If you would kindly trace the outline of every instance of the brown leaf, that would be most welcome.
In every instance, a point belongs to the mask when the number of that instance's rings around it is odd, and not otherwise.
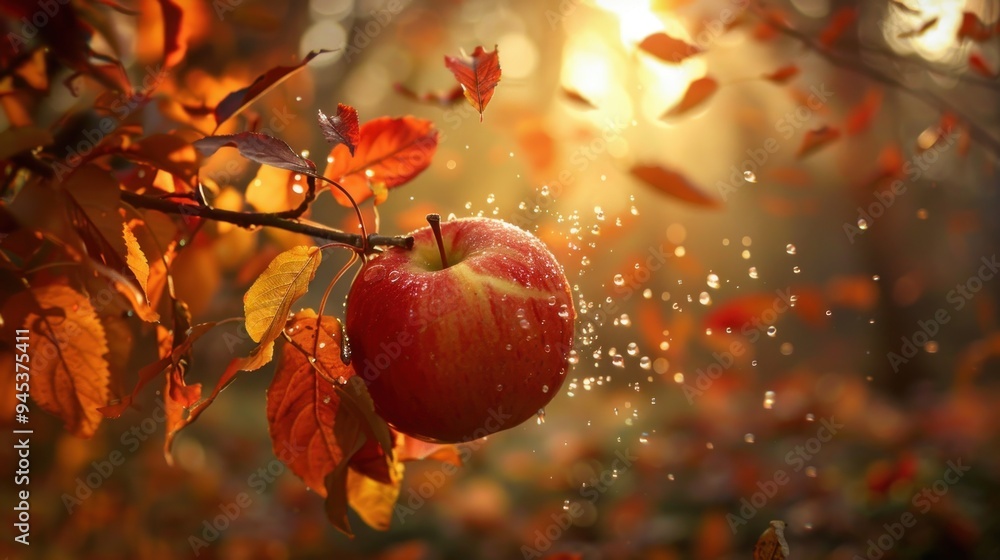
[[[251,338],[260,345],[251,354],[250,359],[241,369],[253,370],[270,361],[273,343],[281,333],[294,302],[305,294],[321,262],[321,252],[315,247],[298,246],[279,254],[251,286],[244,296],[244,304],[246,319],[246,329]]]
[[[710,196],[694,185],[684,176],[674,171],[655,165],[636,165],[630,171],[632,175],[665,194],[679,200],[701,206],[712,208],[717,208],[721,206],[721,202],[714,197]]]
[[[687,58],[701,53],[703,51],[698,47],[693,45],[662,32],[658,32],[644,38],[637,47],[642,50],[665,62],[677,64]]]
[[[464,90],[461,85],[457,85],[450,90],[443,92],[429,92],[422,94],[418,94],[409,88],[400,83],[394,83],[393,88],[400,94],[410,100],[421,103],[444,108],[449,108],[464,98]]]
[[[357,111],[352,107],[338,102],[337,115],[333,117],[329,117],[320,110],[318,114],[320,127],[325,139],[330,143],[335,145],[342,144],[346,146],[353,157],[356,147],[360,140],[359,121]]]
[[[32,398],[45,410],[61,418],[66,429],[81,437],[92,437],[103,418],[99,409],[107,403],[110,372],[105,355],[109,351],[104,329],[87,297],[67,286],[54,285],[31,290],[42,314],[31,312],[23,325],[33,333],[31,344],[36,359],[32,360]]]
[[[764,531],[755,545],[753,552],[753,560],[787,560],[789,553],[789,548],[784,535],[784,531],[786,526],[785,522],[777,520],[772,520],[768,529]]]
[[[839,129],[831,126],[823,126],[818,128],[806,131],[806,132],[796,154],[797,158],[801,159],[813,153],[839,137],[840,133]]]
[[[898,37],[902,39],[908,39],[917,37],[922,35],[937,24],[939,20],[939,17],[934,17],[924,22],[920,27],[915,29],[901,33]]]
[[[231,93],[224,98],[217,106],[214,112],[217,125],[216,129],[225,121],[239,113],[255,100],[269,91],[303,68],[314,58],[319,55],[330,51],[325,49],[310,51],[299,63],[291,66],[279,66],[271,69],[257,77],[251,85]]]
[[[126,249],[126,263],[136,278],[144,295],[148,297],[147,286],[150,270],[148,262],[132,230],[127,223],[123,223],[123,233]]]
[[[360,129],[361,139],[354,154],[343,144],[334,146],[328,157],[332,159],[322,174],[328,179],[338,182],[351,196],[359,204],[373,194],[369,184],[383,183],[387,189],[402,185],[414,178],[429,166],[438,146],[438,134],[431,121],[408,116],[399,118],[382,117],[366,122]],[[346,206],[352,205],[347,197],[336,188],[331,191],[339,204]]]
[[[293,150],[288,144],[281,140],[265,134],[256,132],[242,132],[238,134],[210,136],[195,141],[193,145],[206,156],[211,156],[219,149],[225,147],[235,147],[243,157],[259,163],[308,175],[316,176],[316,165],[310,160],[302,157]]]
[[[765,79],[776,83],[783,84],[799,74],[800,72],[799,68],[794,64],[790,64],[782,67],[772,72],[761,76]]]
[[[718,84],[716,80],[707,76],[692,82],[688,87],[682,100],[675,106],[664,114],[661,118],[667,118],[679,116],[690,111],[699,106],[715,94],[718,88]]]
[[[566,87],[561,87],[560,90],[564,98],[586,109],[596,109],[597,107],[589,100],[577,91]]]
[[[828,48],[833,46],[844,33],[858,18],[858,13],[856,7],[841,7],[831,18],[827,26],[820,35],[819,40],[820,44]]]
[[[497,47],[495,46],[493,51],[488,52],[481,46],[477,46],[470,57],[454,58],[456,57],[445,56],[445,65],[454,75],[456,79],[463,88],[467,100],[480,114],[482,122],[484,110],[493,96],[495,88],[500,80],[501,72]]]

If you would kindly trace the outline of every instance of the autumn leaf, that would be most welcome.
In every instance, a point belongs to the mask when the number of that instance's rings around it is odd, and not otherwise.
[[[399,118],[383,117],[374,119],[363,124],[360,129],[361,139],[354,154],[343,144],[334,146],[329,157],[333,159],[327,166],[323,174],[328,179],[338,182],[351,196],[359,204],[373,194],[369,184],[383,183],[388,190],[411,180],[429,166],[438,144],[438,134],[431,121],[407,116]],[[338,203],[345,206],[351,206],[350,200],[335,188],[332,192]]]
[[[799,69],[796,65],[792,64],[790,65],[784,66],[772,72],[761,76],[765,79],[782,85],[800,73]]]
[[[934,17],[922,23],[922,25],[915,29],[901,33],[898,37],[901,39],[908,39],[920,36],[924,34],[938,23],[939,19],[938,17]]]
[[[677,172],[654,165],[636,165],[630,171],[632,175],[664,194],[679,200],[701,206],[712,208],[721,207],[721,202],[705,193],[693,184],[685,177]]]
[[[250,370],[256,369],[270,360],[274,340],[281,334],[293,303],[308,291],[309,284],[313,279],[321,261],[321,253],[317,247],[298,246],[279,254],[251,286],[244,297],[247,333],[258,345],[241,369]]]
[[[753,554],[753,560],[786,560],[789,555],[789,548],[786,540],[784,534],[786,523],[782,521],[772,520],[768,529],[763,532],[754,547]]]
[[[187,43],[182,41],[182,25],[184,18],[182,9],[172,0],[158,0],[160,5],[163,24],[163,47],[164,65],[168,68],[174,66],[183,59],[187,49]]]
[[[99,408],[107,404],[110,373],[108,363],[105,357],[109,350],[104,330],[90,301],[86,296],[67,286],[54,285],[31,290],[41,314],[33,312],[25,319],[24,327],[36,335],[32,339],[33,351],[31,397],[45,410],[59,417],[67,430],[81,437],[92,437],[103,418]]]
[[[827,26],[821,33],[819,39],[820,44],[828,48],[833,46],[843,34],[858,18],[858,13],[856,8],[852,7],[842,7],[831,17]]]
[[[135,276],[144,295],[148,295],[146,290],[150,271],[148,262],[133,232],[126,222],[123,226],[123,233],[126,249],[126,264]]]
[[[560,90],[564,98],[585,109],[596,109],[597,107],[592,102],[577,91],[563,86]]]
[[[981,54],[977,52],[974,52],[970,54],[968,62],[970,69],[981,76],[992,79],[998,76],[995,70],[991,68],[989,64]]]
[[[452,72],[464,91],[466,99],[479,113],[482,121],[484,111],[492,97],[495,89],[501,77],[501,71],[497,47],[495,46],[493,51],[488,52],[481,46],[477,46],[471,56],[459,58],[445,56],[445,66]]]
[[[356,147],[360,140],[359,124],[357,111],[353,107],[338,103],[337,114],[333,117],[329,117],[320,110],[318,116],[320,127],[324,137],[329,143],[336,145],[342,144],[346,146],[353,157]]]
[[[275,87],[300,70],[318,55],[332,51],[322,49],[311,51],[297,64],[290,66],[279,66],[271,69],[257,77],[249,86],[230,93],[218,104],[214,112],[215,118],[217,124],[216,129],[223,123],[243,110],[247,106],[255,100]]]
[[[796,154],[797,159],[804,158],[840,137],[840,130],[831,126],[823,126],[815,129],[808,130],[805,134]]]
[[[718,88],[717,80],[707,76],[690,83],[681,101],[675,106],[664,114],[661,118],[665,118],[676,117],[688,112],[702,104],[714,95]]]
[[[856,135],[868,129],[872,121],[880,109],[882,104],[883,94],[882,90],[878,88],[870,88],[866,92],[862,100],[853,108],[848,116],[845,124],[845,128],[848,135]]]
[[[638,45],[639,49],[652,55],[665,62],[676,64],[691,56],[701,53],[701,49],[682,40],[673,37],[663,32],[658,32],[644,38]]]
[[[347,499],[348,503],[365,523],[375,529],[385,531],[389,529],[395,506],[400,493],[400,489],[404,468],[401,463],[395,462],[390,469],[391,479],[388,483],[379,481],[357,472],[353,468],[349,470],[347,477]]]
[[[293,150],[288,144],[281,140],[265,134],[256,132],[242,132],[238,134],[210,136],[195,141],[193,145],[205,156],[211,156],[222,147],[235,147],[243,157],[259,163],[308,175],[316,176],[316,165],[310,160],[302,157]]]
[[[962,17],[962,21],[957,32],[958,39],[961,40],[968,38],[975,42],[983,42],[988,40],[997,32],[997,28],[986,24],[973,12],[963,12]]]
[[[400,83],[394,83],[393,87],[395,91],[406,98],[419,103],[446,108],[451,107],[464,98],[464,90],[461,85],[457,85],[450,90],[442,92],[429,92],[422,94],[418,94],[411,89]]]

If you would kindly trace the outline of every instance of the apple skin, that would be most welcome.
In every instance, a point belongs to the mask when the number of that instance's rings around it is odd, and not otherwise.
[[[554,256],[536,237],[504,221],[485,218],[465,218],[440,223],[449,268],[442,269],[438,246],[430,226],[413,231],[413,249],[392,248],[365,263],[353,283],[347,299],[346,327],[355,370],[366,382],[377,413],[399,432],[427,441],[452,443],[472,440],[513,427],[536,415],[558,392],[565,379],[573,341],[575,313],[569,283]]]

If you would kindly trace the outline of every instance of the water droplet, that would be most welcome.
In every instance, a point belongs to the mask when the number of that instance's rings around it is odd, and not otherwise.
[[[574,365],[578,363],[579,362],[579,358],[578,353],[574,350],[570,350],[569,354],[568,355],[568,363],[572,365]]]
[[[639,440],[640,444],[648,444],[648,433],[644,432],[640,435]]]
[[[540,189],[540,194],[543,196],[548,196],[550,192],[548,185],[542,185]]]
[[[495,201],[495,195],[492,193],[488,194],[488,195],[486,199],[486,203],[489,204],[493,204]]]
[[[787,244],[786,247],[786,253],[790,254],[791,255],[795,255],[796,253],[796,249],[795,245],[791,244]]]
[[[564,500],[563,506],[563,510],[566,511],[568,511],[570,507],[570,500]]]
[[[675,476],[673,473],[669,473],[668,476],[668,480],[673,481],[675,480]]]
[[[603,210],[600,206],[595,206],[594,211],[596,219],[600,221],[604,221],[605,218],[605,214]]]
[[[812,413],[807,413],[805,419],[809,422],[814,422],[815,420],[815,415]]]
[[[620,274],[616,274],[613,279],[614,284],[617,286],[623,286],[625,282],[623,276]]]
[[[799,266],[793,266],[793,273],[797,274],[801,272],[801,270]]]
[[[498,392],[503,390],[503,386],[502,384],[498,384],[496,387],[496,389]]]
[[[674,382],[679,384],[684,382],[684,374],[680,372],[674,374],[673,378]]]
[[[581,266],[585,266],[583,267],[589,266],[590,262],[590,260],[587,256],[583,256],[581,259]]]
[[[817,471],[816,467],[812,466],[810,466],[805,469],[805,473],[807,477],[815,478],[817,475]]]
[[[326,396],[322,399],[322,403],[324,404],[328,404],[331,402],[331,398],[330,396]]]
[[[832,311],[830,310],[826,310],[825,314],[826,316],[830,316],[832,315]]]
[[[772,409],[775,401],[775,391],[766,391],[765,393],[763,405],[765,409]]]
[[[549,386],[547,385],[543,385],[542,388],[542,392],[544,393],[548,393],[549,391]]]
[[[868,228],[868,222],[863,218],[859,218],[857,222],[858,228],[861,230],[867,230]]]
[[[636,343],[632,342],[627,345],[627,351],[628,355],[632,356],[636,356],[638,353],[638,347]]]
[[[338,384],[342,385],[346,385],[347,381],[347,379],[343,376],[338,376],[337,380],[336,380]]]
[[[647,356],[643,356],[639,362],[640,367],[644,370],[650,370],[652,365],[652,360]]]
[[[873,281],[878,281],[880,280],[880,276],[876,274],[872,276]]]
[[[393,270],[389,272],[388,276],[388,280],[391,282],[395,282],[400,278],[401,274],[398,270]]]
[[[520,327],[525,330],[530,329],[530,322],[526,319],[521,319],[519,323]]]
[[[758,278],[758,272],[756,268],[757,267],[750,267],[748,271],[749,278],[756,279]]]
[[[541,425],[545,423],[545,413],[544,408],[542,408],[538,410],[537,417],[537,425]]]
[[[746,170],[743,174],[744,180],[749,183],[756,183],[757,179],[755,175],[752,171],[748,170]]]
[[[363,280],[367,282],[375,282],[380,280],[385,277],[386,272],[385,267],[376,264],[366,269],[363,275]]]
[[[754,443],[755,439],[754,434],[750,433],[746,433],[744,437],[744,441],[751,444]]]
[[[600,233],[600,226],[596,224],[592,226],[591,230],[591,234],[594,235],[599,235]]]
[[[775,337],[777,331],[776,327],[772,326],[769,326],[766,332],[769,337]]]
[[[701,292],[699,295],[699,302],[703,305],[707,305],[711,304],[711,299],[710,295],[706,292]]]
[[[616,355],[612,357],[612,364],[617,367],[622,368],[624,367],[624,357],[620,355]]]
[[[720,281],[718,275],[712,273],[707,276],[707,280],[706,282],[709,287],[715,289],[720,289]]]

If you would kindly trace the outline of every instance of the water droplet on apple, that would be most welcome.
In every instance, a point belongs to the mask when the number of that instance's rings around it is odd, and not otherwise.
[[[549,389],[549,386],[547,385],[543,385],[542,388],[542,392],[544,393],[548,393]]]
[[[388,276],[388,280],[391,282],[395,282],[399,279],[400,275],[401,275],[399,271],[395,270],[389,272]]]
[[[508,343],[505,347],[508,351],[512,350],[512,344]]]
[[[755,438],[754,434],[750,433],[746,433],[744,437],[744,441],[747,443],[754,443],[755,439]]]
[[[554,296],[549,296],[548,301],[548,305],[553,306],[557,303],[557,298],[553,295]]]
[[[331,400],[330,396],[326,396],[322,399],[322,403],[324,404],[328,404],[332,401]]]
[[[364,273],[363,277],[364,281],[369,282],[375,282],[380,280],[384,278],[386,273],[385,268],[381,265],[375,265],[368,268]]]
[[[520,327],[525,330],[529,329],[531,325],[527,319],[521,319],[519,323]]]
[[[545,353],[550,353],[551,351],[551,346],[552,345],[546,344],[543,349]]]
[[[338,384],[342,385],[346,385],[347,381],[347,379],[343,376],[339,376],[337,379]]]
[[[496,389],[498,392],[503,390],[503,386],[502,384],[498,384],[496,388]]]
[[[620,274],[616,274],[613,279],[614,284],[617,286],[623,286],[625,282],[623,276]]]

